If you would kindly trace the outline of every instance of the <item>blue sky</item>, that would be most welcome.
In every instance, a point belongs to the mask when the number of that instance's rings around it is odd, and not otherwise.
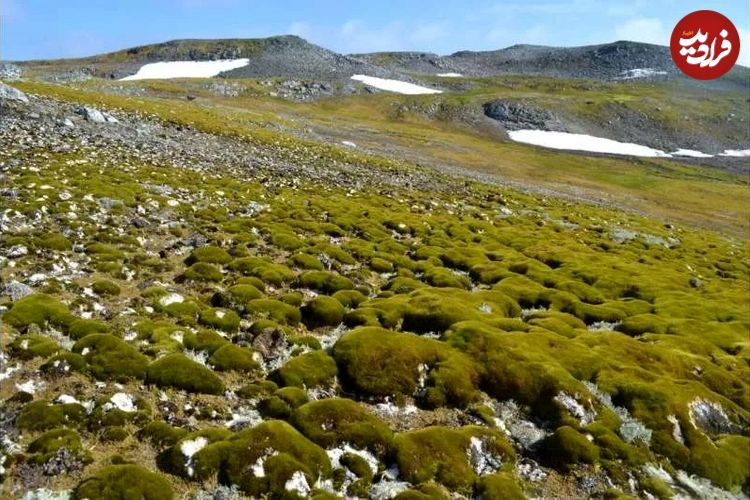
[[[445,54],[463,49],[482,50],[502,48],[517,43],[526,43],[565,46],[593,44],[626,39],[667,45],[672,28],[681,17],[694,10],[707,9],[718,10],[731,18],[741,33],[743,44],[742,63],[750,66],[750,3],[746,0],[628,0],[522,0],[498,1],[414,0],[387,1],[291,0],[274,2],[254,0],[0,0],[0,11],[3,17],[0,58],[10,60],[82,56],[176,38],[264,37],[277,34],[292,33],[334,50],[346,53],[385,50],[423,50]]]

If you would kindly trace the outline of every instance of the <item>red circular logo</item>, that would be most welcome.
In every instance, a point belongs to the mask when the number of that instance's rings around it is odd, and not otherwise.
[[[725,16],[717,12],[709,10],[701,10],[689,14],[679,21],[672,33],[670,44],[671,54],[675,63],[683,73],[695,79],[706,80],[718,78],[727,73],[735,64],[738,58],[740,49],[740,41],[738,33],[732,22]]]

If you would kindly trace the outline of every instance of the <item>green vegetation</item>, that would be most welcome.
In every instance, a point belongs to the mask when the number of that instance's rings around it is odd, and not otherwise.
[[[324,296],[318,296],[313,299],[302,308],[302,313],[303,319],[306,325],[311,328],[322,326],[334,326],[340,324],[343,319],[345,311],[344,306],[335,298]]]
[[[99,498],[159,500],[170,500],[174,498],[173,490],[166,478],[137,465],[113,465],[102,469],[93,476],[81,482],[75,489],[73,493],[74,497],[79,500]]]
[[[65,328],[71,325],[76,318],[71,315],[66,306],[62,304],[51,296],[43,294],[33,294],[25,297],[14,303],[12,308],[8,312],[3,315],[3,321],[12,326],[19,329],[24,329],[33,324],[43,327],[48,325]]]
[[[220,378],[208,368],[179,354],[171,354],[149,364],[147,371],[146,382],[162,387],[171,387],[197,393],[220,394],[224,393],[224,386]]]
[[[430,427],[420,430],[397,434],[394,441],[396,460],[400,470],[406,480],[418,484],[433,479],[451,489],[462,491],[470,491],[477,476],[473,469],[466,452],[472,437],[483,440],[488,452],[498,456],[504,464],[515,460],[515,453],[512,447],[499,432],[479,427],[466,426],[458,430],[442,427]]]
[[[322,351],[318,350],[312,352],[306,353],[291,359],[282,367],[277,372],[277,382],[284,386],[291,386],[313,388],[321,386],[326,387],[330,386],[334,378],[337,374],[337,369],[336,362],[329,355]]]
[[[116,380],[121,381],[131,378],[143,379],[148,365],[148,358],[139,352],[136,348],[115,336],[108,334],[90,334],[75,343],[72,350],[85,358],[89,371],[96,377],[102,379],[110,378]]]

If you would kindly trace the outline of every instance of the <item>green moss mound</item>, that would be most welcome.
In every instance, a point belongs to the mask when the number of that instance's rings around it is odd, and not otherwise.
[[[59,449],[64,448],[85,462],[89,462],[91,460],[90,456],[82,447],[80,436],[76,431],[69,429],[54,429],[39,436],[28,445],[27,452],[33,455],[32,460],[38,463],[44,463],[50,459]]]
[[[107,280],[97,280],[92,285],[92,291],[100,296],[118,296],[121,292],[121,288],[115,283],[111,281]]]
[[[200,282],[219,282],[223,280],[223,275],[220,269],[211,264],[203,262],[198,262],[185,269],[184,278],[188,280]]]
[[[146,382],[161,387],[172,387],[194,393],[217,394],[223,394],[225,389],[221,379],[208,368],[179,354],[170,354],[148,365]]]
[[[476,494],[487,500],[524,500],[526,497],[512,474],[506,472],[502,472],[481,477],[477,484],[476,490]]]
[[[252,496],[257,497],[269,492],[283,492],[286,481],[297,471],[302,471],[311,485],[319,477],[326,477],[330,474],[331,466],[325,451],[309,440],[286,422],[273,420],[262,423],[255,427],[241,431],[230,440],[231,444],[223,470],[228,480],[239,486],[241,490]],[[263,457],[267,457],[264,463],[265,477],[256,477],[248,468],[248,464],[253,464]],[[269,449],[278,453],[271,457]]]
[[[31,359],[37,357],[47,357],[59,351],[60,347],[57,342],[50,338],[39,335],[33,335],[30,334],[17,337],[9,346],[10,353],[14,358],[23,359]]]
[[[231,255],[225,250],[221,248],[212,246],[204,246],[193,251],[186,260],[186,264],[190,265],[201,262],[222,265],[230,263],[233,259]]]
[[[274,374],[274,379],[282,385],[287,386],[291,386],[312,388],[322,386],[327,387],[331,385],[334,378],[337,374],[337,365],[333,358],[323,351],[315,351],[306,353],[291,359]]]
[[[394,442],[396,461],[405,480],[417,484],[433,480],[451,489],[469,493],[477,476],[473,468],[467,451],[470,447],[472,438],[480,439],[487,451],[504,463],[512,463],[516,458],[512,447],[499,432],[476,426],[466,426],[458,429],[437,426],[395,435]]]
[[[107,334],[91,334],[76,342],[73,347],[74,352],[82,355],[86,361],[90,372],[97,378],[123,380],[130,378],[143,379],[149,360],[135,348],[117,337]]]
[[[65,329],[71,325],[76,318],[69,312],[67,307],[49,295],[41,294],[31,294],[15,302],[9,311],[4,314],[2,318],[3,322],[22,330],[33,324],[44,327],[48,324],[57,327],[61,327]]]
[[[318,296],[313,299],[302,308],[302,315],[304,323],[310,328],[314,328],[322,326],[335,326],[341,323],[343,319],[345,311],[344,307],[337,299],[326,296]]]
[[[73,322],[70,327],[68,333],[71,338],[78,340],[89,335],[97,333],[108,333],[110,329],[109,325],[99,320],[93,320],[81,319]]]
[[[349,290],[354,289],[354,284],[350,279],[335,273],[327,271],[308,271],[301,274],[298,279],[298,286],[304,288],[309,288],[330,295],[342,290]]]
[[[595,463],[599,457],[599,451],[596,445],[590,442],[585,436],[569,426],[563,426],[558,428],[555,432],[543,441],[541,447],[544,459],[554,466],[563,470],[567,470],[573,466],[580,463]]]
[[[228,343],[219,348],[213,353],[209,359],[209,363],[218,370],[223,371],[229,371],[252,372],[261,368],[253,356],[253,352],[249,349],[238,346],[234,344]]]
[[[301,321],[301,313],[298,308],[274,299],[256,299],[248,302],[247,307],[249,313],[265,317],[273,320],[281,324],[296,325]]]
[[[335,344],[333,352],[338,365],[342,382],[358,391],[374,396],[413,395],[417,392],[421,371],[426,371],[423,400],[427,405],[436,407],[446,405],[465,406],[476,399],[479,375],[473,360],[440,341],[391,331],[375,327],[361,327],[348,332]]]
[[[220,330],[228,332],[234,332],[238,330],[240,323],[240,317],[234,311],[226,309],[220,309],[208,308],[201,312],[198,320],[200,324]]]
[[[308,403],[296,409],[291,417],[290,422],[308,438],[325,449],[345,443],[349,443],[360,449],[368,449],[380,457],[385,457],[390,449],[392,444],[393,434],[387,425],[370,412],[362,405],[349,399],[333,398]]]
[[[83,481],[74,489],[73,496],[76,500],[93,499],[134,500],[138,499],[147,500],[171,500],[175,497],[172,488],[167,479],[158,474],[136,465],[113,465],[104,468],[93,476]]]
[[[33,431],[41,431],[65,426],[72,427],[78,427],[86,423],[86,411],[80,404],[73,404],[51,405],[46,401],[35,401],[27,404],[22,408],[17,417],[16,424],[20,430]]]

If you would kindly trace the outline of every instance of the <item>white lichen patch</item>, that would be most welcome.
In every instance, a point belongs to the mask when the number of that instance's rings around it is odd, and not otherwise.
[[[588,409],[576,399],[581,397],[578,393],[574,396],[562,391],[553,399],[570,413],[573,417],[577,418],[582,426],[586,426],[595,420],[597,413],[588,401]]]
[[[135,404],[133,396],[129,394],[121,392],[119,392],[110,397],[109,403],[105,403],[103,407],[106,411],[115,408],[128,413],[136,412],[137,408]]]
[[[284,487],[286,491],[294,492],[300,496],[306,497],[310,494],[311,490],[306,477],[303,472],[299,471],[295,471],[292,475],[286,482]]]
[[[476,474],[481,475],[491,474],[499,470],[502,465],[501,457],[492,452],[488,447],[487,439],[483,439],[472,435],[467,452],[467,456]]]

